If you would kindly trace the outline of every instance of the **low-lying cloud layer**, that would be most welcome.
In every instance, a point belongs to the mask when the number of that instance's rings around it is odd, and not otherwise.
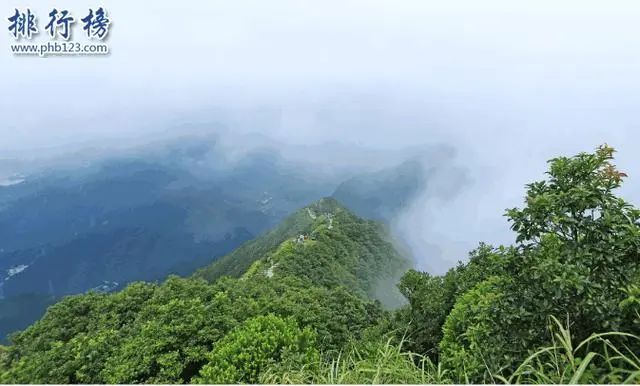
[[[639,4],[631,1],[596,2],[508,1],[479,2],[367,1],[277,2],[247,1],[158,1],[151,4],[114,0],[105,4],[113,23],[109,41],[112,53],[107,57],[12,57],[7,43],[0,54],[3,91],[0,97],[0,158],[31,158],[49,153],[68,153],[90,146],[117,148],[187,133],[209,131],[221,133],[229,149],[244,149],[253,136],[287,144],[304,152],[305,146],[326,145],[343,150],[317,159],[319,167],[336,168],[375,163],[376,152],[348,154],[351,147],[397,152],[427,144],[443,143],[456,148],[456,160],[441,169],[427,189],[398,220],[396,226],[411,247],[421,268],[439,272],[451,265],[481,240],[492,243],[512,241],[502,210],[520,204],[525,183],[543,177],[547,158],[589,150],[606,141],[619,150],[619,166],[631,176],[622,193],[636,203],[640,202],[640,158],[637,154],[640,92]],[[8,14],[30,5],[18,0],[10,0],[0,11]],[[44,16],[55,3],[43,0],[30,8]],[[87,2],[71,0],[63,5],[72,11],[84,12]],[[465,171],[465,180],[452,179],[448,168]]]

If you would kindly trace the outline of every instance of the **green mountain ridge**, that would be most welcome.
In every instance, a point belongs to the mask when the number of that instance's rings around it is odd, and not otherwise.
[[[266,315],[292,320],[297,327],[313,329],[316,344],[314,350],[338,350],[352,339],[359,339],[366,330],[388,316],[384,309],[400,305],[401,295],[394,285],[409,265],[395,250],[383,225],[357,217],[332,198],[324,198],[292,214],[277,227],[195,273],[191,278],[171,277],[163,283],[134,283],[115,293],[92,293],[67,297],[49,308],[44,317],[22,332],[10,337],[12,343],[0,356],[1,381],[23,383],[138,383],[142,382],[179,383],[193,381],[207,362],[205,354],[216,347],[216,343],[254,318]]]
[[[361,296],[380,300],[388,307],[398,306],[402,301],[395,284],[410,265],[394,248],[387,231],[381,223],[357,217],[333,198],[325,198],[297,211],[286,219],[277,227],[264,235],[246,243],[235,251],[219,259],[210,265],[196,272],[194,276],[213,281],[223,276],[240,277],[251,280],[257,276],[265,276],[277,280],[283,276],[291,276],[308,281],[310,285],[320,285],[328,288],[343,286]],[[387,285],[383,290],[379,287]]]

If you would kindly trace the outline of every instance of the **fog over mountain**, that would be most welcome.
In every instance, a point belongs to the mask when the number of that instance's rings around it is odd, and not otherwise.
[[[177,2],[159,1],[149,4],[114,0],[105,4],[113,23],[108,41],[112,53],[106,57],[13,57],[6,46],[0,52],[0,78],[4,87],[0,99],[0,185],[10,185],[40,168],[75,167],[86,162],[184,136],[216,135],[231,159],[241,160],[249,150],[265,146],[276,147],[285,158],[305,161],[325,175],[347,175],[347,170],[367,173],[392,167],[429,146],[442,146],[447,156],[435,160],[426,158],[429,181],[392,222],[394,230],[409,248],[419,268],[442,273],[481,241],[501,243],[512,240],[502,209],[521,204],[524,183],[543,177],[544,161],[557,155],[588,151],[605,142],[617,148],[619,166],[631,176],[622,195],[637,205],[640,201],[637,106],[640,101],[640,52],[637,48],[639,5],[631,1],[525,1],[453,1],[442,3],[415,1],[327,1],[311,3],[292,1]],[[63,5],[72,11],[85,12],[86,2],[69,0]],[[30,6],[42,16],[55,4],[48,0]],[[23,1],[8,0],[3,12],[28,6]],[[201,169],[227,167],[213,159]]]

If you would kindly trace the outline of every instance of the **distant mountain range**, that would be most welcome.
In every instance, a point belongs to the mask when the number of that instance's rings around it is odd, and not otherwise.
[[[352,177],[342,183],[337,187],[332,196],[359,216],[380,221],[389,221],[394,218],[402,208],[410,204],[415,195],[423,189],[427,180],[427,171],[420,161],[411,159],[395,167]]]
[[[143,155],[121,156],[93,162],[75,169],[41,171],[32,175],[14,176],[0,188],[0,338],[12,331],[23,328],[42,314],[47,305],[65,295],[94,291],[111,291],[137,280],[161,280],[170,274],[187,275],[270,229],[295,210],[321,197],[332,196],[362,217],[389,221],[425,184],[426,175],[420,162],[411,160],[390,169],[347,177],[316,172],[312,167],[286,160],[271,150],[254,150],[232,163],[227,162],[216,146],[195,141],[184,141],[161,147]],[[227,261],[238,273],[248,267],[241,260]]]

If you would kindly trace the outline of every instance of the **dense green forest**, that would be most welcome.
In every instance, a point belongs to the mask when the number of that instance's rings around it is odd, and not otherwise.
[[[278,227],[201,270],[189,278],[171,277],[163,283],[135,283],[116,293],[70,296],[50,307],[44,317],[25,330],[11,336],[9,346],[0,346],[0,381],[7,383],[495,383],[640,383],[640,211],[614,194],[626,176],[613,165],[613,149],[604,145],[593,152],[550,160],[546,179],[528,185],[523,207],[506,210],[506,216],[515,234],[514,245],[495,247],[481,243],[466,260],[440,277],[412,270],[396,251],[383,224],[358,218],[332,199],[323,199],[293,214]]]

